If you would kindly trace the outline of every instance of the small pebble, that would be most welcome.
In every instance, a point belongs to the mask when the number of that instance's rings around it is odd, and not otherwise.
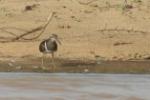
[[[85,71],[86,73],[90,71],[88,69],[84,69],[84,73]]]

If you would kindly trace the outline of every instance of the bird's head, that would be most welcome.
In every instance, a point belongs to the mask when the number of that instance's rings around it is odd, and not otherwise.
[[[60,38],[57,36],[59,35],[53,34],[49,37],[52,41],[55,41],[61,45]]]

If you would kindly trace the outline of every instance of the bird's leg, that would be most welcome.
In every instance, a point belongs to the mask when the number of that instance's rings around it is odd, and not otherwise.
[[[44,69],[45,69],[44,65],[44,61],[45,55],[43,52],[42,57],[41,61],[42,60],[41,68]]]
[[[52,52],[51,55],[52,55],[52,59],[53,71],[55,71],[55,61],[53,60],[55,60],[54,56],[54,52]]]
[[[43,68],[44,62],[44,54],[42,54],[42,58],[41,61],[42,61],[41,65]]]

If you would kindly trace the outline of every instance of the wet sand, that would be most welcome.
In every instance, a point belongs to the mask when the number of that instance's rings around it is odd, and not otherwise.
[[[42,67],[41,62],[41,58],[33,57],[29,57],[25,58],[16,58],[18,59],[13,58],[9,58],[4,60],[0,60],[0,72],[49,72],[54,72],[59,73],[57,72],[78,73],[123,73],[142,74],[149,74],[150,72],[150,60],[129,60],[125,61],[117,60],[110,61],[98,60],[77,59],[55,59],[55,63],[52,63],[51,59],[49,58],[45,58],[44,60],[44,64]]]
[[[47,100],[149,100],[150,98],[150,75],[143,75],[117,74],[118,75],[112,74],[75,74],[57,73],[53,74],[29,73],[0,73],[0,99],[3,100],[42,100],[40,99]]]

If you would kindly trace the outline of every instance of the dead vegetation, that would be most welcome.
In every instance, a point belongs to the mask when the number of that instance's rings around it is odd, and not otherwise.
[[[114,43],[114,46],[119,46],[133,44],[130,42],[118,42]]]
[[[2,28],[0,28],[0,30],[1,30],[10,34],[14,36],[16,36],[11,38],[0,37],[0,39],[2,39],[0,42],[4,42],[2,43],[6,42],[4,43],[9,42],[11,42],[23,40],[29,40],[27,41],[32,40],[34,40],[40,37],[43,33],[52,19],[55,13],[54,12],[50,13],[50,14],[47,19],[47,22],[43,25],[28,31],[22,29],[10,27],[17,30],[25,31],[23,34],[19,35],[19,36],[12,32],[10,32],[4,29],[8,29],[8,27],[4,28],[6,27]],[[30,38],[25,38],[25,36],[30,35],[36,32],[38,32],[39,31],[41,32],[34,37]]]
[[[1,36],[0,38],[0,42],[11,42],[25,40],[27,41],[34,40],[38,39],[42,34],[43,33],[50,22],[52,20],[53,16],[56,17],[58,16],[54,16],[54,15],[53,11],[48,17],[48,18],[47,22],[43,25],[27,31],[28,30],[20,29],[22,28],[10,27],[1,27],[0,30],[7,33],[12,35],[13,36],[12,38],[4,37]],[[99,1],[97,0],[90,0],[86,2],[83,2],[79,0],[77,0],[78,3],[84,6],[87,5],[92,7],[96,7],[101,10],[104,9],[108,9],[112,8],[119,7],[118,3],[117,5],[111,5],[107,0],[106,2],[106,6],[102,7],[100,7],[97,5],[92,5],[93,3]],[[138,30],[133,29],[135,28],[129,29],[116,29],[118,28],[105,29],[107,27],[103,27],[105,28],[103,29],[101,29],[97,31],[104,32],[104,31],[111,32],[115,31],[119,32],[123,32],[125,31],[129,33],[139,33],[146,34],[150,33],[150,32],[146,31]],[[123,3],[122,9],[126,11],[127,10],[133,9],[134,7],[130,4],[129,4],[127,0],[124,0],[124,5]],[[39,6],[41,5],[39,4],[33,4],[31,5],[26,5],[24,9],[24,11],[30,11],[38,7]],[[23,33],[19,35],[15,35],[17,34],[11,31],[7,31],[8,28],[9,30],[9,28],[21,31],[22,33],[23,31]],[[65,28],[70,29],[71,27],[70,25],[64,26],[66,25],[59,25],[58,28],[65,29]],[[29,38],[24,38],[29,35],[33,34],[36,33],[37,35],[35,37]],[[78,22],[80,22],[82,21],[78,19],[74,16],[71,16],[72,19]],[[137,3],[141,3],[143,1],[139,0],[134,0],[133,2]],[[85,10],[85,13],[89,13],[89,12]],[[63,6],[63,8],[68,8],[65,6]],[[37,34],[37,32],[38,32],[40,33]],[[128,16],[132,17],[129,15],[128,15]],[[122,5],[121,3],[120,5]]]

